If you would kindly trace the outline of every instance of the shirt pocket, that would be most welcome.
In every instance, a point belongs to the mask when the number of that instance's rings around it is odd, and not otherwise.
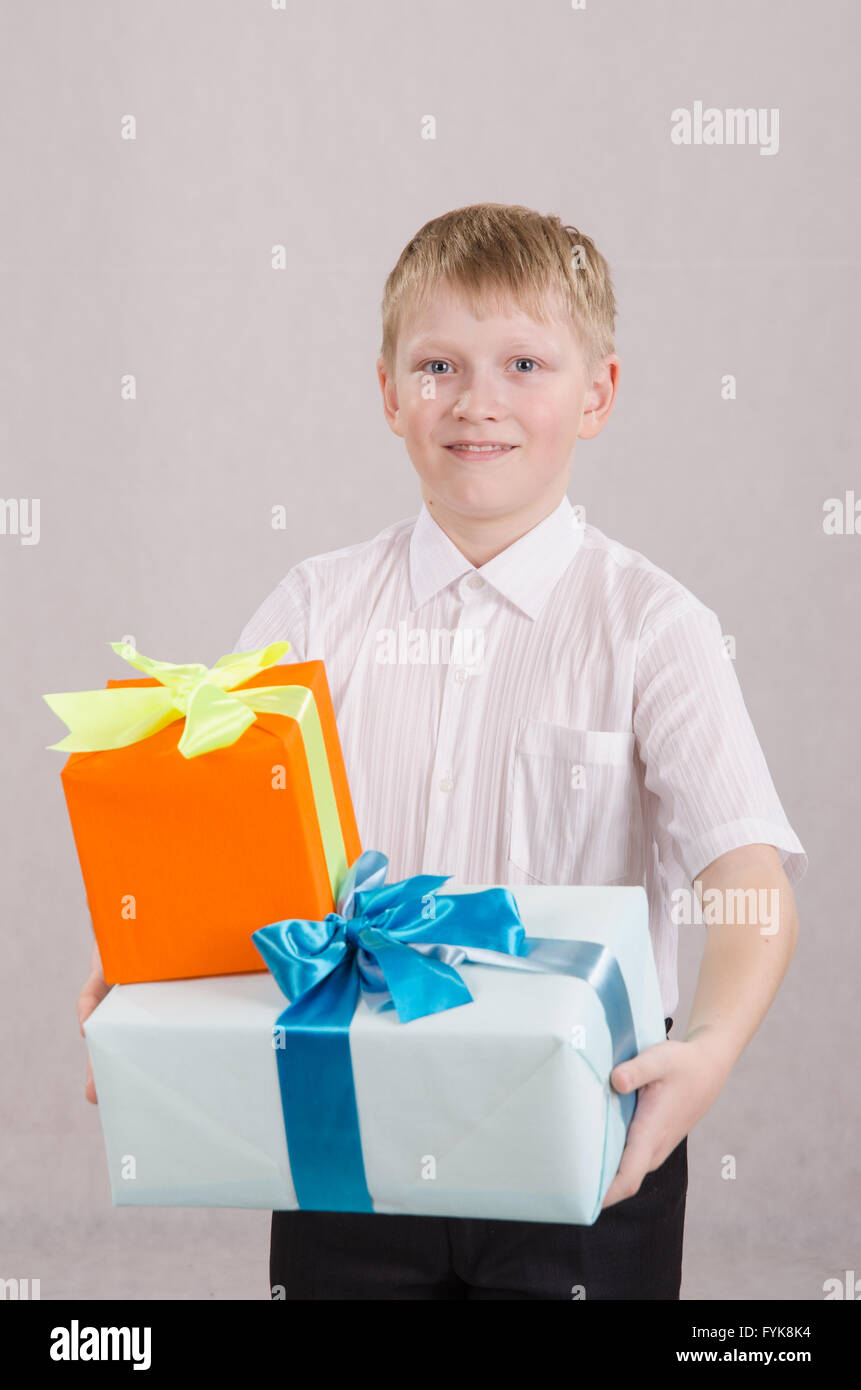
[[[517,869],[543,885],[627,883],[635,865],[639,796],[634,766],[635,738],[633,732],[578,729],[521,718],[515,738],[509,860]]]

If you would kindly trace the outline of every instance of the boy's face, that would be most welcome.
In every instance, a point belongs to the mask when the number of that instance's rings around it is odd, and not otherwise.
[[[619,359],[606,357],[587,381],[582,350],[573,329],[562,318],[559,304],[549,306],[561,317],[545,325],[524,314],[513,302],[505,306],[511,312],[478,319],[452,290],[443,286],[423,312],[407,319],[400,333],[393,379],[387,376],[381,357],[377,364],[386,415],[393,432],[404,438],[410,458],[421,480],[423,497],[439,517],[469,519],[513,517],[538,518],[557,504],[566,491],[576,438],[597,435],[608,417],[615,393]],[[486,452],[471,452],[462,446],[467,444],[503,446]]]

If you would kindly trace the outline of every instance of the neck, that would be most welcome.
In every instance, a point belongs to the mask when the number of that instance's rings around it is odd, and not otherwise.
[[[567,489],[564,485],[555,495],[545,496],[516,511],[489,517],[466,517],[452,510],[422,487],[422,496],[430,515],[469,562],[477,568],[488,562],[541,522],[557,508]]]

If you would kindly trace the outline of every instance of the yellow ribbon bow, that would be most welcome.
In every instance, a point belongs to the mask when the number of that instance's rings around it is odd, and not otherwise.
[[[151,736],[179,718],[187,721],[177,749],[185,758],[193,757],[234,743],[255,720],[257,711],[295,715],[295,699],[287,695],[297,687],[266,686],[240,691],[231,690],[261,670],[277,663],[291,645],[283,640],[250,652],[224,655],[210,669],[198,663],[177,664],[146,658],[127,643],[111,642],[112,649],[137,669],[161,681],[161,687],[128,687],[43,695],[50,708],[69,726],[70,734],[49,748],[71,752],[101,751],[125,746]]]
[[[313,692],[305,686],[289,685],[256,686],[243,691],[232,689],[258,672],[277,663],[291,647],[289,641],[279,641],[254,651],[224,655],[210,669],[198,663],[177,664],[146,658],[127,643],[110,642],[112,649],[131,665],[162,683],[154,687],[123,687],[42,695],[50,707],[66,724],[71,732],[49,748],[69,752],[103,751],[123,747],[152,736],[171,723],[184,718],[185,725],[177,750],[187,759],[233,744],[263,711],[287,716],[298,722],[306,753],[333,895],[347,867],[342,828],[319,714]]]

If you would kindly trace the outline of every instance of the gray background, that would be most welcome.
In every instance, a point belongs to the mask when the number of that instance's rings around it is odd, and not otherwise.
[[[586,230],[611,262],[619,304],[620,395],[608,429],[576,451],[570,494],[594,523],[670,571],[716,611],[737,645],[737,672],[781,798],[811,860],[798,892],[801,943],[781,993],[718,1100],[693,1133],[683,1297],[822,1299],[823,1281],[860,1267],[858,1131],[858,623],[860,535],[825,536],[822,503],[861,483],[850,441],[856,395],[858,234],[853,178],[859,122],[857,10],[849,3],[641,3],[490,0],[287,5],[205,0],[18,4],[3,6],[2,113],[2,496],[41,499],[40,543],[0,534],[4,730],[0,1278],[41,1278],[42,1297],[268,1298],[268,1213],[111,1208],[98,1113],[83,1100],[85,1052],[74,1007],[90,953],[90,923],[59,777],[64,755],[43,750],[64,734],[40,693],[97,687],[131,672],[104,644],[131,634],[142,652],[171,660],[216,660],[288,567],[303,557],[368,537],[420,507],[416,474],[383,418],[375,375],[382,284],[405,242],[428,218],[482,200],[527,204]],[[695,103],[780,109],[780,149],[672,145],[671,110]],[[682,929],[682,1037],[705,929]],[[721,400],[722,374],[737,376],[737,401]],[[122,374],[135,374],[137,400],[120,400]],[[275,504],[289,507],[288,530],[271,529]],[[286,271],[269,266],[274,243],[287,247]],[[737,1156],[737,1180],[720,1178],[724,1154]],[[419,138],[424,115],[437,117],[436,141]],[[136,116],[137,139],[119,138],[124,115]]]

